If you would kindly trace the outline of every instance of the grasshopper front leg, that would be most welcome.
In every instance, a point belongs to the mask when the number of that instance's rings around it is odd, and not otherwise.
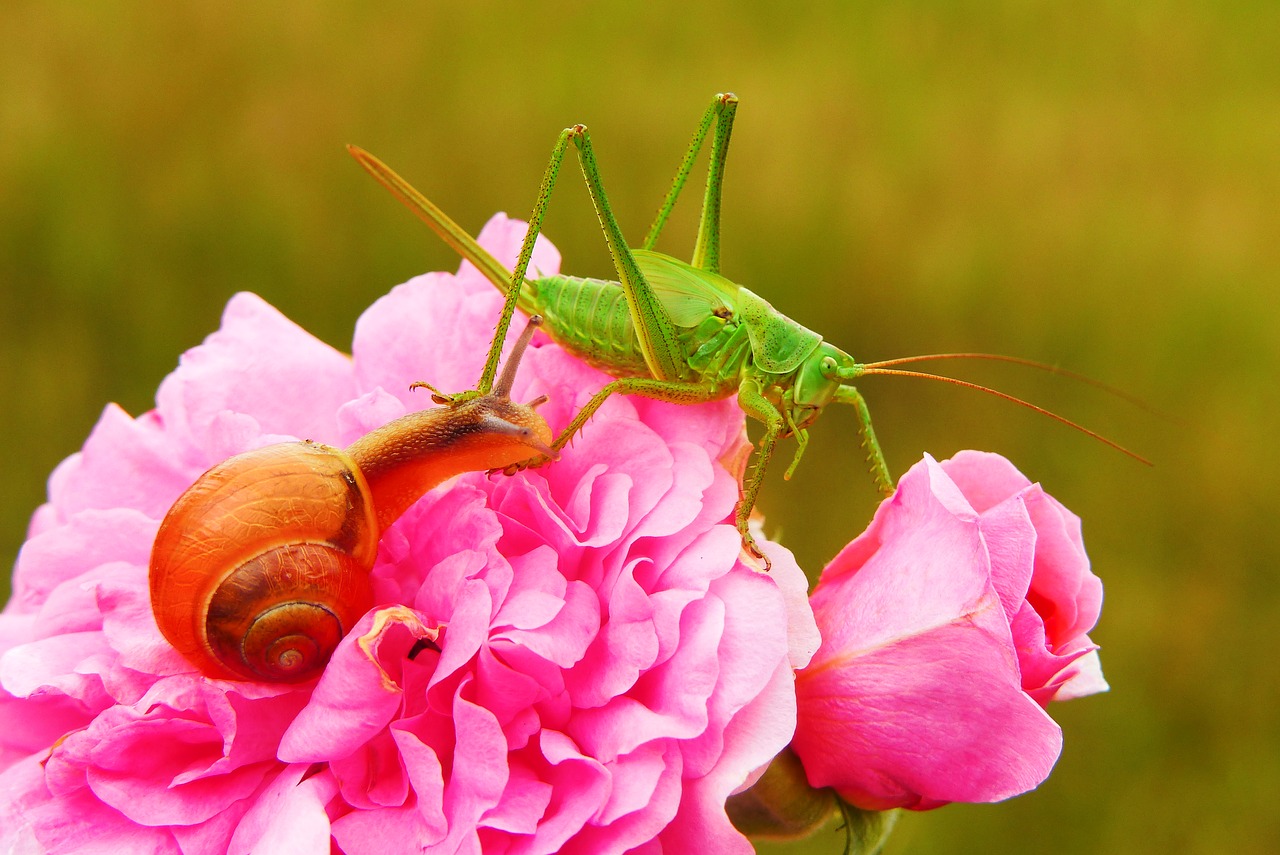
[[[550,446],[556,452],[560,452],[612,394],[617,393],[640,396],[675,404],[695,404],[708,402],[717,399],[714,390],[704,384],[657,380],[646,378],[624,378],[614,380],[602,387],[581,409]],[[535,460],[535,466],[543,461]]]
[[[886,496],[892,495],[895,490],[894,482],[874,431],[868,408],[862,395],[853,386],[842,386],[836,391],[835,400],[840,403],[852,404],[857,414],[862,441],[870,471],[881,493]]]

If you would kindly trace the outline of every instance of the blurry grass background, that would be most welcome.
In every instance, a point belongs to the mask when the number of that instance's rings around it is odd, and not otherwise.
[[[342,145],[354,141],[382,156],[473,231],[497,209],[526,217],[556,132],[572,122],[588,122],[622,226],[639,241],[711,94],[731,88],[741,99],[725,187],[723,270],[863,360],[948,350],[986,350],[1056,363],[1115,383],[1176,416],[1173,425],[1081,385],[1006,364],[956,367],[965,376],[1038,401],[1154,458],[1151,470],[1052,422],[977,394],[913,380],[871,377],[863,385],[891,466],[900,473],[926,450],[940,458],[966,446],[1001,451],[1078,513],[1108,598],[1097,638],[1112,694],[1054,707],[1067,739],[1057,771],[1038,792],[999,806],[954,806],[903,820],[889,852],[1273,852],[1280,849],[1280,669],[1269,646],[1280,623],[1277,428],[1280,333],[1280,6],[1270,2],[812,3],[785,13],[771,3],[409,3],[7,2],[0,6],[0,434],[9,455],[0,502],[0,562],[10,567],[53,466],[80,446],[107,401],[140,414],[181,353],[215,329],[230,294],[253,289],[324,340],[346,349],[357,314],[392,285],[427,269],[455,269],[458,259],[349,160]],[[817,425],[804,464],[790,483],[777,464],[759,504],[811,574],[866,523],[877,499],[859,458],[853,413],[832,408]],[[574,168],[561,183],[546,228],[575,274],[612,275],[601,237]],[[663,249],[686,256],[692,244],[696,191],[667,232]],[[830,831],[810,851],[837,851]]]

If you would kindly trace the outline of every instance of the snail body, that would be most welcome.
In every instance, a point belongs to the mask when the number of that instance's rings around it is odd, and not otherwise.
[[[299,683],[322,671],[338,642],[373,604],[370,574],[382,533],[429,489],[461,472],[506,469],[543,455],[552,456],[550,427],[534,410],[542,399],[521,405],[508,399],[516,365],[537,323],[531,321],[515,347],[497,384],[489,394],[434,395],[441,406],[406,415],[362,437],[345,450],[309,441],[274,444],[237,455],[209,469],[172,506],[159,528],[150,560],[150,593],[156,623],[166,639],[207,677]]]

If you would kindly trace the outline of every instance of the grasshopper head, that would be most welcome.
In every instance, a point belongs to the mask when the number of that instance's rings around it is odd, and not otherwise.
[[[806,359],[797,372],[792,393],[794,410],[793,417],[797,427],[803,428],[813,423],[825,407],[834,400],[840,387],[848,382],[844,377],[855,373],[858,366],[852,357],[830,343],[823,342]]]
[[[782,403],[782,414],[788,425],[788,433],[799,439],[795,457],[783,477],[790,479],[802,456],[807,443],[806,428],[814,422],[829,403],[843,400],[842,389],[861,373],[862,367],[847,354],[829,343],[821,342],[804,360],[796,370],[791,388]]]

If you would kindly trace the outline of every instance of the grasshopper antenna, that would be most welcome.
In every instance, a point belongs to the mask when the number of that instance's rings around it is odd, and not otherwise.
[[[858,365],[853,371],[840,371],[841,379],[851,380],[859,376],[872,375],[881,375],[911,377],[935,380],[986,393],[1032,410],[1087,435],[1104,444],[1148,466],[1153,466],[1151,461],[1108,438],[1092,430],[1047,409],[1017,397],[986,386],[946,376],[923,372],[881,367],[874,367],[886,363],[874,363],[865,365]],[[901,364],[897,359],[889,362]],[[920,358],[909,358],[917,362]],[[1017,359],[1010,357],[1011,362]]]
[[[1083,374],[1051,364],[1014,356],[976,352],[948,352],[895,358],[864,364],[868,368],[886,368],[922,362],[959,359],[1006,362],[1036,369],[1088,385],[1114,397],[1121,399],[1143,411],[1171,423],[1178,423],[1174,417],[1157,409],[1142,399],[1124,390]]]

